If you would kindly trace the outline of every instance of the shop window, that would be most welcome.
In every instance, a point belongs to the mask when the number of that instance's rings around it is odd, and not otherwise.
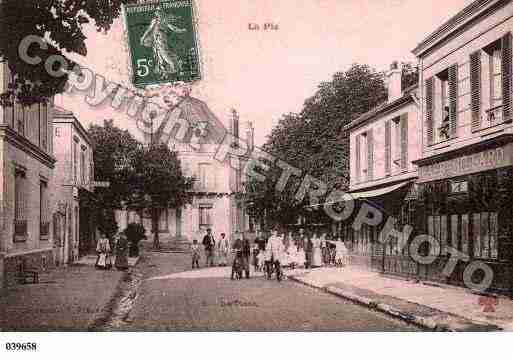
[[[497,259],[498,255],[497,232],[498,226],[497,224],[498,220],[496,212],[483,212],[479,213],[474,213],[472,218],[473,220],[473,253],[475,258],[492,259]]]
[[[469,216],[468,214],[465,214],[461,215],[461,244],[460,248],[462,253],[469,254]]]

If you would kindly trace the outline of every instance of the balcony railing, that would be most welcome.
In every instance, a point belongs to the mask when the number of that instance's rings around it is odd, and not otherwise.
[[[499,105],[491,108],[485,111],[486,113],[486,119],[488,122],[488,126],[492,126],[503,122],[503,115],[502,117],[503,111],[503,105]]]

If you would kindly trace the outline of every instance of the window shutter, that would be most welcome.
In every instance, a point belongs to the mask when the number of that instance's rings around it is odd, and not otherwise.
[[[426,133],[428,146],[429,145],[433,144],[433,138],[434,140],[433,132],[434,110],[434,80],[432,76],[425,81],[426,93]]]
[[[361,164],[361,145],[360,140],[361,136],[357,135],[355,138],[356,143],[355,144],[355,156],[356,162],[355,169],[356,175],[355,173],[356,182],[360,182]]]
[[[372,180],[373,178],[373,166],[374,162],[373,149],[373,134],[372,129],[371,129],[367,131],[367,158],[368,162],[367,169],[367,180]]]
[[[449,109],[450,129],[450,133],[451,137],[457,137],[457,127],[458,105],[458,64],[453,64],[455,65],[450,66],[448,70],[449,92]]]
[[[401,137],[401,169],[405,170],[407,169],[408,153],[408,113],[407,113],[400,115]]]
[[[470,55],[470,72],[471,94],[471,127],[472,131],[479,129],[481,125],[481,51],[479,50]]]
[[[391,170],[391,125],[390,121],[386,121],[385,124],[385,170],[386,174],[390,174]]]
[[[501,45],[502,53],[502,87],[503,109],[503,116],[504,122],[509,122],[512,120],[511,109],[512,73],[512,48],[511,50],[512,42],[512,38],[511,33],[508,33],[502,37]]]

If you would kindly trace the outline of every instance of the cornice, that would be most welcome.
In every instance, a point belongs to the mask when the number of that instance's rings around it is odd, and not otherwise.
[[[37,146],[31,142],[26,138],[20,135],[9,126],[1,123],[0,128],[0,137],[3,138],[12,145],[38,160],[49,168],[53,169],[56,161],[56,159],[42,150]]]
[[[415,47],[412,52],[415,56],[419,57],[421,56],[453,33],[471,21],[486,14],[487,10],[504,5],[511,0],[476,0],[470,4],[447,21],[430,34]]]

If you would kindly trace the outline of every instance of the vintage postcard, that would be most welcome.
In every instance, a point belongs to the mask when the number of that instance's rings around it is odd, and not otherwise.
[[[513,2],[500,0],[458,0],[423,2],[412,0],[267,0],[251,1],[165,0],[55,1],[0,0],[0,331],[7,332],[371,332],[511,332],[513,328]],[[42,346],[37,340],[1,342],[4,352],[35,352]]]

